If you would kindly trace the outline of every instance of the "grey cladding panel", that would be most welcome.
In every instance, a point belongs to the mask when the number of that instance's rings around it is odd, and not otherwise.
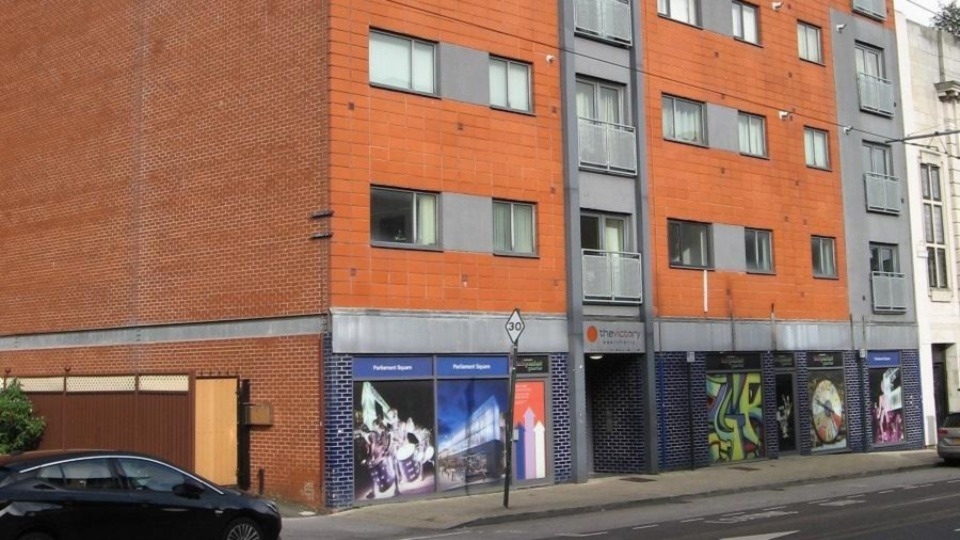
[[[706,107],[707,131],[707,140],[710,147],[735,152],[739,152],[739,138],[738,117],[739,111],[723,106],[708,103]]]
[[[714,32],[730,36],[733,36],[732,17],[732,0],[700,0],[700,7],[702,15],[703,27]]]
[[[445,98],[482,105],[489,106],[490,102],[489,93],[489,54],[485,52],[445,43],[440,43],[439,51],[440,95]]]
[[[745,271],[745,254],[744,227],[740,226],[721,224],[713,224],[714,265],[717,270],[738,271]]]
[[[442,245],[445,250],[489,253],[493,251],[492,238],[492,202],[491,198],[456,194],[444,193],[442,201],[442,218],[441,225]]]

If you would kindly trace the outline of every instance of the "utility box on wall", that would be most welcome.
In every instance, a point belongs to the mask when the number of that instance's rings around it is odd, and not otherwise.
[[[272,426],[273,422],[273,411],[272,404],[267,403],[265,404],[245,404],[243,408],[244,412],[244,425],[251,426]]]

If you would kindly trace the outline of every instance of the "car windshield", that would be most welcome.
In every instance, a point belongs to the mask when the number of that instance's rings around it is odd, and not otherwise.
[[[949,428],[953,428],[960,427],[960,414],[949,414],[944,420],[942,427]]]

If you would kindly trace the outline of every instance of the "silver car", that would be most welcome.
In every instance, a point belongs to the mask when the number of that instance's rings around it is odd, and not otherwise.
[[[946,416],[937,432],[938,436],[937,451],[939,456],[949,463],[960,462],[960,413],[951,413]]]

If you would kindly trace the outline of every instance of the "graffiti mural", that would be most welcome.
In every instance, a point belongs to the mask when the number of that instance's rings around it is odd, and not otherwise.
[[[706,375],[710,454],[712,463],[736,461],[763,457],[763,434],[762,383],[760,373],[716,373]]]
[[[845,416],[845,391],[843,370],[811,370],[811,376],[809,380],[811,417],[812,452],[828,451],[843,449],[847,447]]]

